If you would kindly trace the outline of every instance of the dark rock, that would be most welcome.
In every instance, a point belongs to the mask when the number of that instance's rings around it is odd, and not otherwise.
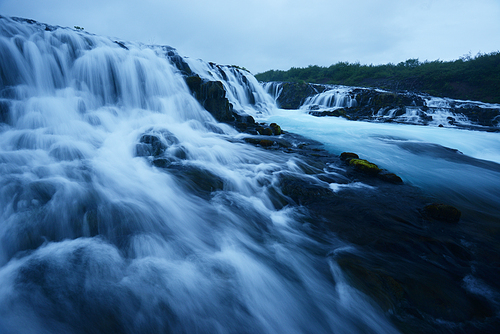
[[[403,180],[397,175],[393,173],[391,173],[385,170],[381,170],[377,175],[378,178],[384,181],[395,184],[402,184],[403,182]]]
[[[317,94],[325,91],[328,89],[327,86],[304,83],[296,83],[286,82],[281,84],[281,94],[277,97],[277,102],[280,107],[284,109],[298,109],[306,99],[306,98]]]
[[[143,135],[140,139],[140,144],[136,145],[136,156],[158,156],[163,153],[167,146],[163,143],[159,137],[155,135]]]
[[[348,161],[352,159],[359,159],[359,156],[357,154],[350,152],[342,152],[340,156],[341,160]]]
[[[323,117],[327,116],[340,117],[350,118],[351,117],[347,115],[345,109],[341,108],[339,109],[338,109],[327,111],[310,111],[309,114],[310,114],[317,117]]]
[[[222,81],[205,81],[196,75],[194,76],[189,76],[185,78],[186,83],[193,95],[203,107],[213,115],[215,119],[221,122],[230,122],[234,121],[233,110],[233,106],[226,97],[226,93]]]
[[[179,143],[177,138],[170,132],[166,130],[160,130],[162,131],[153,132],[144,134],[140,137],[139,142],[136,146],[136,156],[152,156],[157,157],[163,154],[166,149],[170,146]]]
[[[275,142],[271,140],[263,139],[264,140],[260,140],[259,144],[263,147],[269,147],[275,144]]]
[[[244,138],[245,142],[255,145],[261,144],[260,143],[260,142],[262,139],[250,137],[246,138]]]
[[[9,124],[10,122],[10,118],[9,103],[6,101],[0,100],[0,122]]]
[[[209,198],[211,193],[215,191],[222,190],[224,186],[223,180],[218,176],[208,170],[196,166],[181,164],[171,164],[167,166],[168,172],[176,177],[180,184],[188,190],[193,192],[197,195],[202,197]]]
[[[256,123],[254,119],[251,115],[243,114],[245,115],[234,113],[234,118],[235,118],[237,123],[244,123],[248,126],[251,126],[256,124],[254,123]]]
[[[258,133],[261,135],[271,136],[273,134],[273,130],[271,128],[265,127],[266,128],[262,127],[258,127],[260,128],[257,128]]]
[[[169,46],[160,46],[163,50],[165,55],[170,61],[179,71],[184,77],[193,75],[193,72],[189,66],[184,60],[182,56],[181,56],[177,53],[176,49]]]
[[[340,159],[344,161],[354,168],[358,171],[371,176],[376,176],[383,181],[395,184],[402,184],[403,182],[399,176],[384,169],[380,169],[377,165],[363,159],[360,159],[358,155],[354,153],[350,152],[344,152],[340,154]]]
[[[461,215],[461,211],[454,207],[449,205],[436,203],[434,203],[424,207],[424,217],[429,218],[444,222],[454,223],[458,223],[460,219]]]
[[[384,311],[387,311],[394,308],[401,302],[405,295],[404,288],[402,284],[388,274],[384,272],[381,268],[377,269],[369,268],[363,265],[361,261],[352,256],[346,256],[337,260],[338,265],[346,272],[348,277],[358,289],[377,301]]]
[[[312,180],[307,179],[299,176],[287,174],[288,175],[282,175],[280,181],[280,187],[283,195],[287,196],[297,204],[302,205],[317,201],[322,198],[327,197],[334,196],[331,190],[319,184],[311,182]]]
[[[129,50],[128,47],[126,47],[124,43],[119,41],[115,41],[113,42],[122,48],[126,50]]]
[[[270,126],[272,129],[274,135],[280,135],[282,132],[281,127],[275,123],[271,123]]]

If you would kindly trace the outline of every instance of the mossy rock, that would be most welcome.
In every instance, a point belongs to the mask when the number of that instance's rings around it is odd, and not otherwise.
[[[258,130],[257,131],[260,135],[264,135],[269,136],[273,135],[273,130],[271,128],[267,128],[260,127],[256,129]]]
[[[424,215],[428,218],[434,219],[439,221],[451,223],[458,223],[461,217],[461,211],[454,207],[450,205],[442,204],[438,203],[434,203],[424,207]]]
[[[357,170],[366,174],[371,175],[377,175],[381,170],[377,165],[363,159],[350,159],[349,161],[349,165],[354,167]]]
[[[280,126],[275,123],[271,123],[270,126],[272,130],[274,135],[278,135],[282,134],[282,131]]]

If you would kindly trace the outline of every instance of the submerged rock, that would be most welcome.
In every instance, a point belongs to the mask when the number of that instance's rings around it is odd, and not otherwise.
[[[442,204],[438,203],[434,203],[424,207],[424,215],[428,218],[434,219],[439,221],[453,223],[458,223],[461,217],[461,211],[454,207],[450,205]]]

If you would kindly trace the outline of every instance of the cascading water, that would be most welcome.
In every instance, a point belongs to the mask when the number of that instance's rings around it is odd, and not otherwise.
[[[0,333],[310,333],[397,332],[384,315],[362,294],[348,285],[336,263],[323,255],[348,246],[332,236],[311,237],[298,222],[302,214],[299,208],[276,206],[276,178],[283,173],[298,173],[297,158],[267,152],[244,143],[231,127],[216,122],[190,94],[181,76],[167,60],[148,47],[119,42],[68,29],[1,17],[0,22],[0,108],[2,119],[0,126]],[[229,85],[232,102],[255,114],[259,112],[232,81],[243,79],[226,68],[226,80],[212,70],[211,75]],[[257,95],[254,104],[272,104],[272,97],[261,101]],[[254,77],[245,76],[255,88]],[[198,70],[199,75],[208,75],[208,70]]]
[[[283,83],[277,82],[270,82],[262,84],[267,91],[280,105],[280,101],[285,103],[285,109],[299,109],[317,116],[343,116],[350,119],[381,122],[392,122],[433,126],[440,127],[454,127],[481,130],[497,130],[500,123],[500,105],[471,101],[463,101],[406,92],[395,93],[377,89],[341,86],[285,83],[289,89],[283,89]],[[294,99],[297,95],[302,98]]]
[[[227,97],[233,105],[234,109],[237,113],[242,113],[251,115],[258,118],[264,115],[269,115],[270,111],[276,107],[275,102],[271,97],[253,76],[248,71],[232,66],[223,66],[189,58],[185,58],[184,60],[194,72],[198,74],[201,78],[213,81],[219,81],[223,83]]]
[[[350,92],[351,88],[343,86],[335,86],[337,87],[332,87],[324,92],[318,94],[310,97],[306,99],[301,107],[302,109],[309,110],[326,109],[324,110],[332,109],[357,107],[357,102],[354,95]]]

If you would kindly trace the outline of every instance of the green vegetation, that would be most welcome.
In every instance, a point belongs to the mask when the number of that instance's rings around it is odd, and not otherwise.
[[[311,65],[305,68],[297,68],[293,67],[287,71],[277,70],[271,70],[255,75],[258,80],[264,81],[306,82],[322,84],[336,84],[366,87],[376,87],[391,90],[403,90],[423,92],[436,96],[444,96],[458,99],[473,100],[494,103],[500,103],[500,50],[489,54],[479,54],[474,57],[467,55],[455,61],[427,61],[421,62],[417,59],[409,59],[396,65],[391,63],[384,65],[362,65],[358,63],[340,62],[329,67],[323,67]]]

